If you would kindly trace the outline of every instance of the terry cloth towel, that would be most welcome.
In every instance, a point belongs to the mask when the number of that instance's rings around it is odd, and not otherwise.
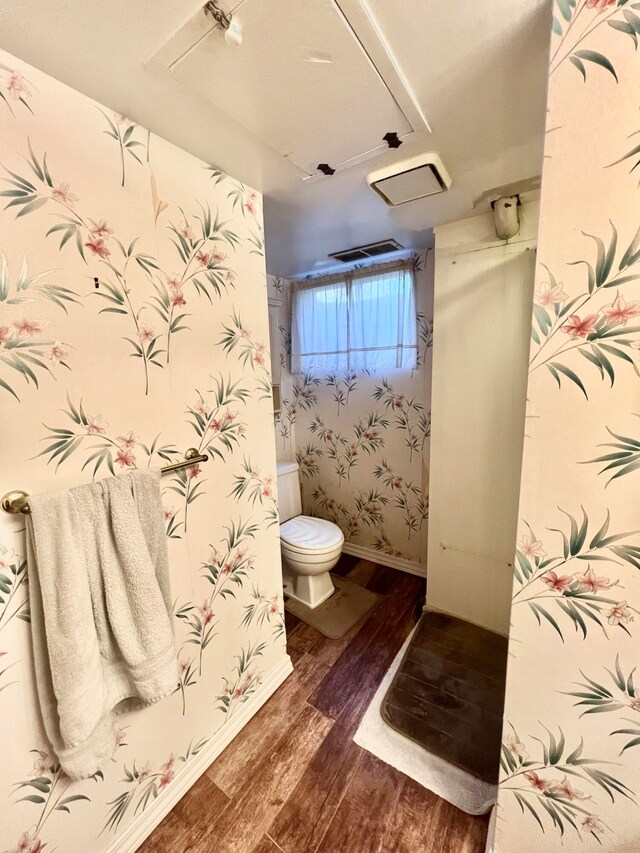
[[[172,693],[178,683],[177,661],[173,631],[166,541],[159,485],[160,471],[138,471],[72,489],[29,497],[31,513],[27,518],[27,547],[32,635],[38,697],[47,736],[63,770],[73,779],[91,777],[116,750],[115,715],[155,702]]]

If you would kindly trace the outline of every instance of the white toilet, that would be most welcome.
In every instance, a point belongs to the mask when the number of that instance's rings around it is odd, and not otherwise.
[[[284,591],[286,595],[303,603],[313,609],[329,598],[335,590],[329,573],[339,560],[344,542],[344,537],[339,527],[332,522],[322,519],[302,515],[301,495],[298,474],[299,466],[295,463],[278,463],[277,470],[281,549],[283,564]]]

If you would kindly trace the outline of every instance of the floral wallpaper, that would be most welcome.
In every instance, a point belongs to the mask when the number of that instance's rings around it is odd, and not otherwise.
[[[3,747],[0,780],[0,850],[12,853],[63,850],[67,853],[105,850],[160,796],[260,687],[285,656],[275,477],[275,442],[271,442],[272,416],[266,282],[261,197],[249,188],[179,150],[122,115],[115,114],[0,51],[0,444],[3,449],[0,493],[19,487],[34,492],[71,486],[139,466],[158,466],[180,459],[188,447],[196,446],[209,460],[166,476],[162,481],[181,675],[174,696],[141,712],[122,717],[115,760],[90,780],[71,783],[48,750],[37,707],[30,646],[28,583],[23,519],[2,514],[0,521],[0,723]]]
[[[282,410],[278,426],[279,458],[295,458],[300,468],[304,512],[331,520],[340,526],[348,543],[409,563],[418,571],[425,571],[429,504],[428,500],[431,366],[431,350],[433,338],[433,260],[431,251],[413,257],[416,280],[418,339],[418,365],[414,371],[398,370],[383,374],[350,373],[319,375],[291,375],[288,371],[288,355],[290,351],[290,282],[272,277],[269,286],[282,293],[283,308],[280,315]]]
[[[640,548],[640,202],[638,179],[638,110],[640,3],[617,0],[555,0],[550,60],[550,82],[536,285],[534,296],[527,421],[514,585],[502,765],[495,849],[501,853],[556,849],[640,850],[638,799],[640,792],[640,690],[636,670],[639,662]]]

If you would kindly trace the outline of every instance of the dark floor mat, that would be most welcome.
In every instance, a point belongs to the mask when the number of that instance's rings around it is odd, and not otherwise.
[[[422,616],[408,649],[383,701],[381,712],[386,723],[430,752],[487,782],[496,784],[498,780],[508,642],[506,638],[460,619],[433,611],[427,611]]]

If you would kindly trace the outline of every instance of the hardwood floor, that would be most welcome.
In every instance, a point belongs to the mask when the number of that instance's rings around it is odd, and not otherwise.
[[[484,853],[488,817],[473,817],[463,813],[353,743],[352,737],[382,678],[412,628],[416,605],[424,599],[424,580],[344,554],[335,571],[383,596],[369,616],[340,640],[331,640],[287,613],[288,648],[296,670],[191,789],[140,848],[145,853],[313,853]]]

